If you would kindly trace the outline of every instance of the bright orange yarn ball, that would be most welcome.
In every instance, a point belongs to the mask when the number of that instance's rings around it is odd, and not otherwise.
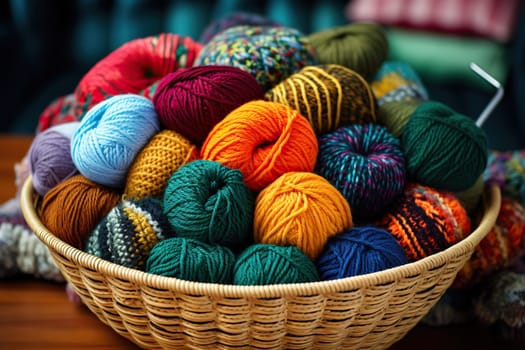
[[[290,172],[281,176],[261,191],[256,198],[254,217],[254,239],[256,243],[262,243],[280,245],[295,245],[311,259],[316,260],[329,238],[353,226],[351,211],[348,203],[341,193],[324,178],[316,174],[307,172]]]
[[[231,112],[211,130],[201,149],[201,158],[216,161],[231,168],[239,169],[248,188],[256,191],[261,190],[284,173],[295,171],[313,172],[318,152],[318,145],[315,133],[308,120],[297,111],[288,106],[274,102],[258,100],[245,103]]]

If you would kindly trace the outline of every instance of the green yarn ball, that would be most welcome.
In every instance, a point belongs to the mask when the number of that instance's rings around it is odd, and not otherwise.
[[[474,120],[453,110],[449,107],[439,102],[428,101],[420,104],[415,110],[404,127],[400,138],[407,162],[407,172],[412,181],[438,189],[453,191],[463,191],[474,185],[486,167],[488,159],[488,148],[486,135],[483,130],[476,125]]]
[[[319,277],[318,272],[313,262],[301,251],[295,246],[280,246],[269,244],[254,244],[243,251],[238,257],[234,267],[234,284],[239,285],[263,285],[310,282],[319,281]]]
[[[386,127],[391,134],[397,138],[400,138],[404,127],[412,114],[421,102],[417,100],[408,100],[406,101],[393,101],[384,103],[378,107],[378,123]]]
[[[235,262],[235,256],[231,250],[226,247],[215,245],[210,245],[197,240],[180,237],[173,237],[160,242],[153,247],[148,258],[146,265],[146,272],[153,274],[181,279],[190,281],[227,284],[232,282],[233,274],[233,269]]]
[[[252,192],[245,185],[241,172],[236,169],[232,169],[214,161],[206,160],[195,160],[179,168],[168,181],[163,197],[165,214],[178,236],[200,240],[206,243],[223,245],[232,248],[246,244],[252,238],[252,226],[255,200]]]

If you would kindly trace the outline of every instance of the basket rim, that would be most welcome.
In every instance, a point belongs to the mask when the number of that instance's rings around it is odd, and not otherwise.
[[[140,286],[146,286],[150,288],[177,291],[184,294],[219,296],[229,298],[243,298],[247,297],[262,298],[317,295],[327,294],[360,289],[376,285],[386,285],[411,276],[417,277],[421,272],[438,268],[446,263],[452,258],[472,251],[488,233],[495,223],[500,210],[501,200],[501,192],[499,187],[492,185],[485,188],[482,198],[483,215],[477,227],[463,240],[444,250],[414,262],[372,273],[335,280],[288,284],[280,284],[259,286],[255,285],[248,286],[199,282],[182,280],[177,278],[151,274],[143,271],[122,266],[87,253],[68,244],[58,238],[46,228],[36,212],[34,203],[35,193],[32,183],[32,178],[30,174],[23,184],[20,201],[22,212],[29,226],[40,240],[49,248],[68,259],[78,266],[93,270],[106,276],[128,281]]]

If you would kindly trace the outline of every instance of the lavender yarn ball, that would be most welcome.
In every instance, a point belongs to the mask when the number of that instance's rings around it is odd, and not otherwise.
[[[319,138],[319,151],[316,166],[314,171],[325,178],[342,193],[349,203],[355,222],[366,221],[374,218],[383,213],[390,203],[403,192],[406,182],[406,164],[400,141],[387,131],[385,127],[377,124],[370,123],[368,124],[357,124],[344,126],[324,135]]]

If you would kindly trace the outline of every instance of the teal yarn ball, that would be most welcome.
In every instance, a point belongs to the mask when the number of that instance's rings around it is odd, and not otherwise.
[[[314,282],[319,280],[319,276],[315,264],[300,250],[295,246],[280,246],[269,244],[253,244],[240,253],[234,267],[234,284],[239,285],[265,285],[295,283]]]
[[[308,40],[306,36],[297,29],[281,26],[264,26],[238,25],[226,29],[213,37],[204,45],[196,59],[194,66],[205,65],[227,65],[236,67],[246,71],[253,75],[265,92],[305,66],[317,64],[317,54],[315,49]]]
[[[250,241],[252,234],[252,226],[255,200],[254,195],[245,185],[241,172],[236,169],[232,169],[214,161],[206,160],[195,160],[179,168],[168,181],[163,197],[165,214],[178,236],[200,240],[206,243],[224,245],[232,248],[246,244]]]
[[[217,245],[211,245],[197,240],[181,237],[173,237],[160,242],[154,246],[150,253],[146,266],[146,272],[153,274],[181,279],[189,281],[214,283],[231,284],[233,277],[233,269],[235,262],[235,256],[229,248]]]
[[[145,97],[132,94],[125,94],[112,97],[97,104],[86,113],[77,129],[71,137],[71,159],[81,174],[95,183],[115,188],[123,188],[128,170],[136,156],[153,135],[160,131],[160,122],[153,103]]]
[[[384,229],[370,225],[366,225],[352,228],[329,239],[323,251],[316,262],[319,275],[322,280],[332,280],[376,272],[402,265],[408,263],[407,255],[402,247],[394,237],[394,236]]]
[[[141,270],[145,269],[147,259],[152,248],[160,241],[174,236],[175,234],[163,212],[161,200],[152,197],[148,197],[137,201],[129,200],[122,200],[106,215],[90,234],[84,247],[85,252],[123,266]]]
[[[438,189],[453,191],[463,191],[474,185],[487,166],[488,156],[488,150],[487,137],[483,130],[476,125],[474,120],[457,112],[440,102],[426,101],[417,107],[403,128],[400,139],[406,158],[408,175],[411,180]]]

